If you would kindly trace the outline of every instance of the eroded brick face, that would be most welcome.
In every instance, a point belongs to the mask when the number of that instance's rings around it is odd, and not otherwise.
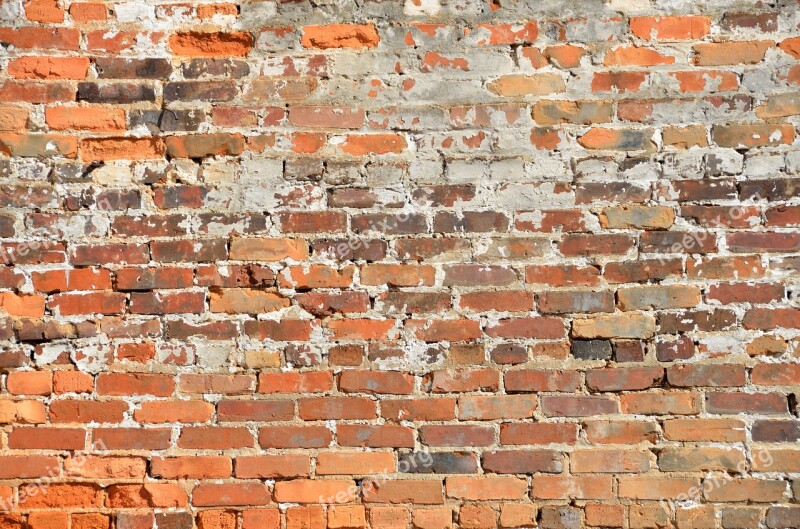
[[[585,529],[795,529],[800,527],[800,304],[800,149],[800,9],[794,0],[760,2],[443,0],[300,0],[223,2],[4,0],[0,9],[0,486],[0,527],[7,529]]]

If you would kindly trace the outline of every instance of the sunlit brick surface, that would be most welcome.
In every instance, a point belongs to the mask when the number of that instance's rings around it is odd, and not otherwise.
[[[800,303],[800,139],[800,8],[797,1],[679,0],[433,0],[133,1],[2,0],[0,24],[0,529],[795,529],[800,527]]]

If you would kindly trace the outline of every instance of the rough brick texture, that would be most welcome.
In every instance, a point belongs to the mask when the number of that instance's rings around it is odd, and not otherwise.
[[[800,527],[800,139],[800,4],[795,0],[266,0],[3,0],[0,10],[0,449],[0,528],[9,529],[493,529],[500,528],[787,529]]]

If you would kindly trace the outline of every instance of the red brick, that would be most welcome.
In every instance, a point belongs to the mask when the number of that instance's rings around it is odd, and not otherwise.
[[[500,434],[500,438],[501,444],[507,445],[548,444],[573,444],[577,441],[578,429],[578,425],[567,423],[538,423],[534,424],[516,423],[505,423],[501,425]]]
[[[280,529],[281,525],[281,519],[280,510],[273,508],[267,509],[249,509],[242,512],[242,529]]]
[[[430,446],[488,446],[494,444],[494,429],[490,426],[480,426],[465,424],[454,424],[450,425],[425,425],[420,428],[420,439],[423,444]]]
[[[117,373],[104,373],[97,376],[97,393],[100,395],[151,395],[163,397],[169,396],[174,392],[175,386],[173,377],[169,375],[149,374]]]
[[[782,394],[776,393],[757,393],[715,392],[706,394],[706,411],[712,414],[732,414],[747,413],[770,414],[782,414],[788,411],[787,399]]]
[[[592,420],[585,423],[585,429],[587,433],[587,437],[592,443],[609,444],[635,444],[646,442],[655,443],[658,437],[659,432],[658,427],[655,423],[643,421],[622,421],[600,420]]]
[[[5,479],[29,479],[37,477],[47,476],[52,472],[57,472],[59,466],[59,462],[57,458],[49,456],[30,455],[28,456],[0,456],[0,478]]]
[[[751,378],[753,383],[758,385],[775,386],[792,386],[797,385],[800,380],[800,365],[796,364],[758,364],[751,369]]]
[[[150,483],[142,485],[111,485],[106,490],[106,507],[117,508],[168,508],[185,507],[188,503],[188,495],[178,484],[162,483]]]
[[[150,474],[154,477],[166,479],[196,479],[225,478],[231,477],[232,467],[230,458],[221,456],[195,456],[189,457],[152,458],[150,464]]]
[[[434,371],[426,376],[426,384],[431,392],[436,393],[462,392],[477,391],[496,391],[499,386],[500,377],[498,371],[490,369],[465,369],[463,368],[453,372],[449,371]]]
[[[531,496],[537,499],[561,499],[566,498],[575,499],[606,500],[611,498],[612,480],[611,476],[572,476],[568,477],[556,476],[542,476],[534,476],[532,481]]]
[[[447,341],[460,341],[471,340],[481,337],[479,321],[462,319],[460,320],[453,319],[435,321],[423,320],[406,320],[405,325],[407,329],[412,331],[418,339],[428,342]]]
[[[509,499],[520,499],[526,496],[528,491],[528,486],[525,480],[515,477],[483,477],[474,477],[448,476],[446,480],[446,491],[449,498],[478,501]]]
[[[434,479],[428,480],[391,480],[381,480],[369,481],[363,492],[363,500],[368,503],[397,503],[430,504],[440,504],[444,503],[443,489],[441,480]]]
[[[101,314],[108,315],[121,314],[124,312],[126,297],[124,294],[111,292],[96,292],[98,293],[78,294],[58,294],[54,295],[48,305],[50,309],[64,316],[86,314]]]
[[[47,490],[47,494],[29,495],[25,504],[27,508],[32,509],[55,508],[95,508],[102,507],[103,497],[103,491],[98,485],[92,484],[51,484]]]
[[[450,420],[455,418],[455,412],[456,400],[451,398],[437,398],[433,399],[383,399],[381,402],[381,416],[387,419],[395,421],[427,421]]]
[[[347,393],[401,394],[410,394],[414,388],[414,377],[405,373],[395,372],[381,372],[346,370],[339,375],[338,385],[340,390]]]
[[[261,393],[319,393],[329,391],[333,385],[333,374],[326,372],[306,372],[298,373],[294,372],[282,373],[271,373],[263,372],[259,374],[258,391]]]
[[[195,506],[262,506],[270,502],[271,495],[267,486],[262,483],[227,483],[221,484],[201,483],[192,490],[192,500]]]
[[[49,0],[32,0],[25,5],[25,13],[27,18],[32,21],[48,23],[61,23],[64,19],[64,9],[60,7],[55,1]]]
[[[92,440],[96,443],[99,442],[109,450],[163,450],[169,447],[171,443],[171,429],[163,428],[101,428],[93,430]]]
[[[134,457],[84,457],[76,456],[64,460],[64,473],[73,477],[103,479],[120,479],[125,478],[132,479],[137,478],[141,479],[146,475],[147,463],[144,458]],[[103,447],[100,443],[95,442],[97,447]]]
[[[579,373],[565,370],[542,370],[524,369],[520,370],[507,371],[504,377],[506,391],[511,392],[561,391],[568,392],[576,391],[580,385],[580,377]]]
[[[345,424],[337,426],[337,443],[343,446],[352,446],[382,448],[386,447],[403,448],[414,448],[414,432],[410,427],[395,425],[359,425]]]
[[[112,401],[100,402],[81,400],[57,400],[50,403],[50,419],[51,423],[84,423],[92,422],[103,423],[117,423],[122,421],[126,412],[128,411],[128,404],[122,401]]]
[[[511,396],[463,396],[458,399],[459,418],[463,420],[525,419],[531,418],[538,405],[536,397],[532,395],[515,395]]]
[[[735,419],[670,419],[663,423],[664,436],[669,440],[703,442],[734,442],[745,441],[745,425],[742,421]]]
[[[309,477],[311,463],[308,455],[296,454],[283,454],[281,455],[247,456],[237,457],[235,461],[235,474],[237,478],[254,479],[270,479],[292,477]],[[319,462],[316,470],[319,472]]]
[[[658,367],[632,367],[634,368],[604,369],[593,369],[586,372],[586,385],[590,390],[599,391],[608,391],[641,390],[659,386],[663,380],[664,372],[662,368]]]
[[[179,391],[183,393],[211,394],[244,394],[254,392],[256,385],[256,377],[251,375],[195,374],[185,374],[180,376],[178,384]]]
[[[240,427],[222,427],[210,426],[208,427],[184,427],[178,440],[177,444],[179,448],[196,449],[204,449],[217,450],[249,448],[254,445],[254,440],[253,436],[246,428]]]
[[[699,481],[692,478],[687,478],[624,476],[619,479],[619,494],[620,498],[625,498],[645,500],[654,500],[659,501],[663,499],[675,499],[682,496],[687,497],[690,489],[699,486]]]
[[[333,435],[331,431],[324,426],[318,426],[310,425],[308,426],[269,426],[260,428],[258,438],[259,444],[264,448],[321,448],[329,446],[333,440]]]
[[[264,422],[290,420],[294,417],[294,404],[290,401],[286,400],[278,401],[255,401],[233,400],[222,400],[217,405],[217,415],[219,420],[223,422],[240,422],[253,421]]]
[[[80,38],[80,30],[60,27],[55,28],[27,26],[18,28],[6,27],[0,28],[0,40],[16,47],[29,49],[34,48],[56,49],[63,50],[78,50]]]
[[[82,450],[85,446],[87,434],[86,429],[56,428],[48,428],[41,427],[37,428],[14,428],[8,435],[8,447],[14,449],[65,450]]]

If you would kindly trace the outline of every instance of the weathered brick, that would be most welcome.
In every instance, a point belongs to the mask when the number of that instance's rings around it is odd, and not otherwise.
[[[571,5],[565,18],[554,4],[412,0],[401,2],[312,2],[320,17],[302,17],[303,2],[181,3],[31,0],[6,2],[0,10],[5,79],[0,84],[0,256],[0,383],[5,396],[0,402],[0,500],[24,496],[28,483],[54,472],[49,490],[0,514],[0,526],[15,529],[281,529],[477,529],[614,527],[700,529],[788,528],[797,526],[798,404],[796,277],[800,274],[797,131],[800,44],[789,5],[713,5],[704,12],[670,1],[659,12],[589,3]],[[685,494],[695,502],[667,511],[660,503]]]
[[[711,66],[737,64],[755,64],[762,61],[768,49],[774,46],[773,41],[745,41],[737,42],[705,43],[694,45],[695,56],[694,60],[695,64],[705,66]]]
[[[669,16],[665,17],[633,17],[630,21],[631,31],[635,36],[645,40],[660,39],[678,40],[683,39],[700,39],[710,32],[711,21],[709,17],[697,16]]]

